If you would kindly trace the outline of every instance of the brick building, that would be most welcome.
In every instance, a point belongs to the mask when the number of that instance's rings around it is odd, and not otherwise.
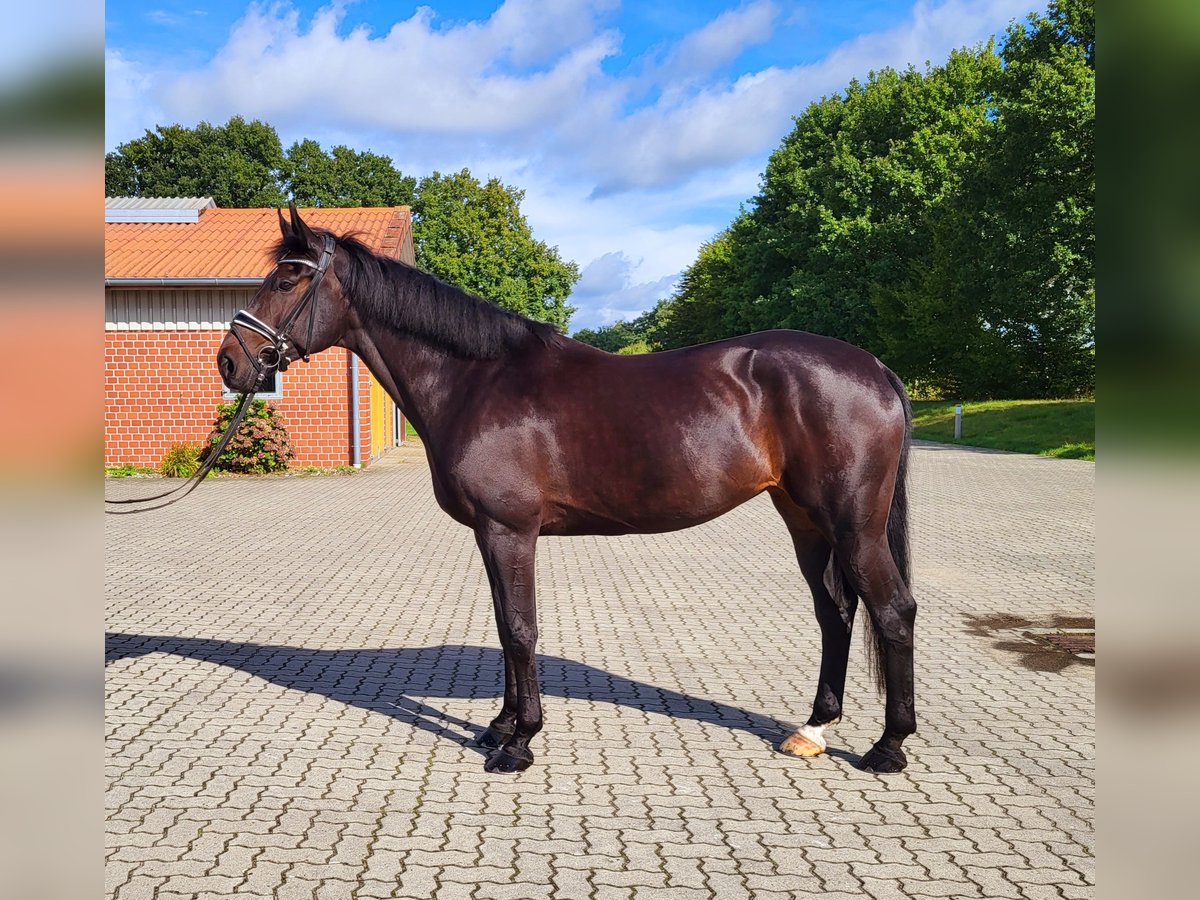
[[[220,209],[208,198],[105,198],[105,466],[156,466],[173,442],[203,443],[210,431],[218,403],[231,401],[216,368],[216,352],[235,310],[247,306],[272,263],[268,251],[280,235],[275,209]],[[394,404],[362,363],[346,349],[332,348],[277,375],[272,391],[260,393],[281,411],[295,454],[292,466],[366,465],[402,438],[404,425]],[[338,233],[354,233],[377,252],[414,264],[410,210],[406,207],[303,210],[306,223]]]

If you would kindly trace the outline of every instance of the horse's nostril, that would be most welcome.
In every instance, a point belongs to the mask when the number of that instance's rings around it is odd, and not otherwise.
[[[232,360],[227,353],[221,353],[218,363],[220,372],[227,382],[231,379],[235,371],[235,366]]]

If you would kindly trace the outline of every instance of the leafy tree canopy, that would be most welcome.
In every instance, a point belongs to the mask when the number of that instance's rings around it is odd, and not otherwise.
[[[582,329],[574,333],[573,337],[577,340],[611,353],[637,353],[648,352],[661,347],[659,337],[667,321],[663,317],[667,309],[667,301],[661,301],[658,305],[629,322],[622,321],[595,329]]]
[[[413,210],[415,251],[418,265],[445,280],[521,314],[566,328],[573,310],[566,301],[580,273],[575,263],[561,259],[558,250],[536,239],[520,207],[524,192],[492,178],[483,184],[467,170],[447,175],[436,172],[421,179],[401,174],[387,156],[338,145],[327,152],[311,138],[295,142],[284,152],[275,129],[266,123],[233,117],[225,125],[159,126],[140,138],[124,143],[105,157],[105,190],[109,196],[210,196],[222,207],[282,206],[291,197],[301,206],[335,207],[408,205]]]
[[[414,239],[419,265],[440,277],[521,314],[565,328],[574,309],[565,302],[580,274],[576,264],[560,258],[557,248],[535,239],[519,205],[525,193],[494,178],[482,183],[466,169],[454,174],[434,173],[418,181],[414,204]]]
[[[274,128],[257,120],[249,122],[236,115],[223,126],[202,122],[193,129],[179,125],[159,126],[142,137],[125,143],[105,156],[105,191],[108,196],[164,197],[179,196],[211,196],[219,207],[279,206],[287,201],[277,177],[284,163],[282,147]]]
[[[315,140],[306,139],[295,143],[287,150],[280,174],[282,188],[298,205],[313,207],[365,207],[413,205],[417,179],[398,172],[390,158],[368,151],[356,151],[343,145],[334,146],[327,154]]]
[[[884,69],[806,108],[768,162],[759,193],[724,232],[702,247],[674,296],[652,311],[658,325],[647,341],[653,347],[677,347],[767,328],[797,328],[841,338],[873,351],[911,383],[933,392],[975,397],[1056,396],[1094,391],[1094,143],[1095,105],[1094,0],[1052,0],[1047,12],[1010,27],[997,51],[994,43],[953,52],[944,64],[921,71]],[[648,338],[624,322],[585,337],[622,346]]]

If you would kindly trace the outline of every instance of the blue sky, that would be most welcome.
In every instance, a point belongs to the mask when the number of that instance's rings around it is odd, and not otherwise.
[[[469,168],[479,177],[494,175],[527,191],[523,207],[537,235],[577,262],[584,274],[570,302],[579,308],[571,328],[592,327],[637,314],[668,294],[702,242],[716,235],[756,191],[766,159],[808,103],[877,68],[942,61],[952,48],[983,41],[1038,6],[1035,0],[842,0],[838,2],[619,2],[615,0],[520,0],[415,4],[364,0],[349,2],[199,3],[192,0],[109,1],[106,7],[106,146],[110,149],[160,123],[220,122],[237,113],[272,123],[286,145],[304,136],[388,154],[407,175]]]

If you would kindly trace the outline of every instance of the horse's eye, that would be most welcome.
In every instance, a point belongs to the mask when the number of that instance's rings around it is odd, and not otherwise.
[[[295,286],[293,282],[285,281],[287,280],[278,282],[278,289],[282,292],[290,292]]]

